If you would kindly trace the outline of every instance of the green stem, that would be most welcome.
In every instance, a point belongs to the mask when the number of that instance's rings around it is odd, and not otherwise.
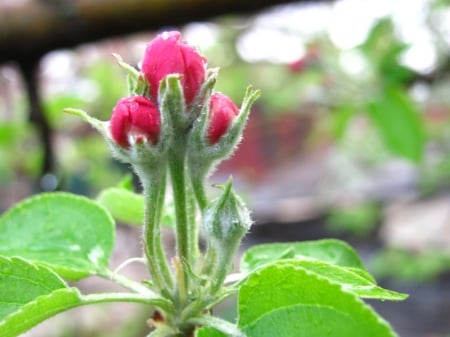
[[[186,144],[179,141],[174,144],[171,152],[169,155],[169,165],[175,208],[176,236],[177,250],[178,261],[182,264],[187,263],[191,268],[194,261],[194,257],[198,248],[197,238],[195,235],[196,230],[192,227],[193,223],[189,220],[195,218],[195,207],[188,207],[193,199],[191,190],[186,184]],[[183,267],[183,277],[178,277],[178,288],[180,292],[189,292],[189,275]],[[186,293],[180,294],[180,298],[187,298]],[[187,196],[188,192],[192,195]]]
[[[175,210],[176,230],[176,235],[177,253],[179,261],[184,261],[192,265],[192,255],[189,249],[191,247],[190,240],[192,239],[190,233],[191,228],[188,219],[186,193],[186,186],[185,179],[186,175],[185,170],[185,144],[181,144],[179,141],[175,143],[169,157],[169,166],[171,177]],[[186,288],[188,287],[188,275],[184,270],[184,280]]]
[[[165,291],[166,295],[169,295],[169,291],[173,286],[173,281],[169,266],[163,249],[160,225],[162,210],[164,206],[165,184],[165,165],[161,164],[159,168],[149,168],[150,172],[143,170],[136,169],[137,174],[139,175],[143,186],[145,203],[144,230],[144,247],[148,262],[149,270],[155,284],[160,290]]]
[[[213,277],[212,273],[214,269],[214,268],[217,264],[217,253],[215,249],[208,243],[208,245],[206,249],[206,252],[204,256],[203,263],[201,271],[201,275],[207,277],[207,280],[211,282],[211,278]],[[208,283],[203,283],[206,284]]]
[[[193,172],[192,176],[191,174],[192,180],[192,186],[194,194],[202,214],[205,209],[207,205],[208,201],[204,185],[204,180],[203,178],[198,176],[198,172],[197,174]]]
[[[236,253],[238,247],[241,241],[237,242],[230,242],[226,247],[222,247],[222,249],[216,249],[217,259],[214,266],[213,270],[211,271],[211,275],[214,282],[211,285],[210,294],[214,295],[219,291],[223,284],[229,271],[232,264],[232,261]]]
[[[187,206],[188,222],[190,226],[190,238],[189,242],[190,246],[188,248],[193,262],[197,260],[200,254],[199,243],[199,236],[200,238],[199,229],[199,224],[196,218],[196,199],[192,184],[186,184],[187,202]]]
[[[125,288],[135,292],[136,293],[144,295],[148,295],[152,296],[157,295],[147,287],[123,275],[115,273],[114,271],[108,269],[104,269],[99,275],[100,276],[107,279],[112,281],[124,287]]]
[[[97,294],[80,295],[82,304],[91,304],[113,302],[129,302],[140,303],[149,305],[156,306],[168,312],[171,311],[171,303],[166,299],[158,296],[152,297],[145,295],[130,293],[101,293]]]

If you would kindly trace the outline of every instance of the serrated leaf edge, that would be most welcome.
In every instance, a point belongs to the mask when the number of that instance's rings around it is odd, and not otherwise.
[[[320,239],[322,240],[303,241],[299,242],[283,243],[270,243],[257,245],[252,247],[245,251],[242,259],[241,260],[241,271],[243,265],[249,265],[247,258],[252,252],[256,252],[263,251],[266,249],[282,245],[286,245],[286,248],[288,248],[289,244],[294,245],[299,244],[307,246],[311,246],[319,244],[333,243],[345,248],[355,259],[360,265],[359,269],[365,270],[364,265],[361,259],[354,249],[349,245],[345,242],[337,239]],[[313,257],[303,256],[306,260],[306,258],[313,259]],[[271,261],[267,263],[271,263],[275,261]],[[293,248],[293,249],[295,253],[295,248]],[[317,259],[315,259],[321,261],[323,260]]]
[[[388,337],[398,337],[390,325],[385,319],[380,316],[368,305],[362,300],[358,297],[350,293],[345,291],[337,284],[332,282],[327,279],[309,271],[304,269],[289,265],[291,268],[305,272],[309,277],[312,277],[328,283],[330,287],[335,287],[346,296],[350,297],[360,305],[360,309],[368,313],[369,317],[379,324],[383,326],[389,333]],[[280,310],[283,308],[299,305],[297,304],[292,305],[282,306],[267,312],[255,319],[254,319],[242,327],[239,323],[239,317],[238,320],[238,327],[245,331],[245,327],[249,326],[253,323],[259,320],[261,317],[274,311]],[[259,269],[257,273],[261,273],[265,269]],[[270,265],[269,267],[275,267],[275,265]]]
[[[49,294],[40,296],[24,305],[18,310],[5,317],[0,323],[0,337],[14,337],[30,329],[43,321],[57,314],[83,304],[79,291],[75,288],[62,288],[54,291]],[[33,320],[22,320],[20,326],[16,325],[12,327],[7,324],[21,315],[26,315],[26,311],[30,309],[30,307],[39,307],[53,297],[57,296],[61,296],[60,293],[65,293],[65,296],[71,295],[75,295],[78,301],[69,303],[68,305],[57,307],[53,307],[51,311],[42,312],[37,316],[33,316]],[[30,321],[29,325],[23,324]],[[5,330],[5,325],[9,329]]]

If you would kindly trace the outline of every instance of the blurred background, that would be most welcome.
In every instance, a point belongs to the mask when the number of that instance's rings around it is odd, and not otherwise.
[[[450,0],[243,1],[209,1],[25,0],[1,0],[0,5],[0,213],[27,196],[44,191],[62,190],[95,198],[104,189],[115,185],[129,173],[128,168],[112,159],[104,140],[84,122],[61,111],[67,107],[83,109],[99,119],[108,120],[115,102],[127,92],[125,75],[110,54],[118,52],[127,63],[138,65],[148,41],[161,30],[177,29],[208,58],[209,66],[222,68],[216,88],[240,103],[247,85],[262,89],[262,95],[253,110],[240,148],[230,160],[222,164],[211,179],[212,184],[223,182],[232,173],[238,191],[245,197],[256,222],[245,242],[246,246],[262,242],[307,240],[334,237],[345,240],[358,249],[368,268],[383,286],[410,294],[410,298],[402,303],[369,302],[389,321],[402,337],[450,337]],[[56,317],[27,333],[29,337],[48,336],[146,336],[148,311],[136,305],[105,306],[81,308]],[[139,229],[119,224],[113,266],[140,254]],[[94,278],[78,284],[87,291],[99,291],[112,285]],[[142,268],[134,265],[126,268],[128,274],[144,278]]]

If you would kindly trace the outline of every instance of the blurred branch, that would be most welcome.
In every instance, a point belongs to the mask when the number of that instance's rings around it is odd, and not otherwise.
[[[426,74],[415,73],[411,80],[406,83],[407,86],[409,86],[416,83],[425,83],[429,85],[430,85],[440,80],[448,78],[448,74],[450,74],[450,57],[447,57],[442,63],[431,72]]]
[[[173,26],[226,14],[256,11],[272,5],[293,2],[288,0],[247,0],[241,1],[229,0],[84,0],[31,0],[12,6],[0,6],[0,63],[14,60],[22,62],[30,58],[37,58],[52,50],[70,47],[83,43],[110,37],[148,30],[157,30],[163,27]],[[298,0],[295,2],[313,2],[313,0]]]
[[[43,111],[43,105],[39,93],[38,83],[39,63],[39,59],[30,59],[30,61],[26,63],[20,63],[20,67],[24,80],[26,92],[28,96],[29,111],[28,116],[30,122],[35,126],[43,148],[43,160],[41,166],[41,176],[47,173],[52,173],[54,170],[54,156],[52,144],[53,133]]]

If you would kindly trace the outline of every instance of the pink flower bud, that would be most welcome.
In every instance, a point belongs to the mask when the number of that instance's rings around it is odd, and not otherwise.
[[[208,138],[210,144],[214,144],[218,142],[223,135],[225,134],[233,120],[239,113],[239,108],[232,102],[230,98],[220,93],[214,93],[210,98],[210,113],[209,117]]]
[[[142,71],[148,81],[150,88],[150,97],[156,102],[160,83],[163,78],[170,74],[178,74],[182,75],[181,82],[183,88],[186,104],[189,106],[198,94],[202,84],[205,79],[205,71],[206,61],[194,48],[183,41],[180,41],[181,32],[173,31],[171,32],[165,32],[159,35],[149,43],[146,49],[142,64]]]
[[[155,144],[158,140],[160,129],[160,114],[156,105],[147,98],[140,96],[133,96],[120,99],[114,108],[110,122],[110,129],[111,135],[115,142],[122,147],[126,148],[130,147],[129,138],[130,133],[136,136],[136,141],[142,142],[143,137]]]

